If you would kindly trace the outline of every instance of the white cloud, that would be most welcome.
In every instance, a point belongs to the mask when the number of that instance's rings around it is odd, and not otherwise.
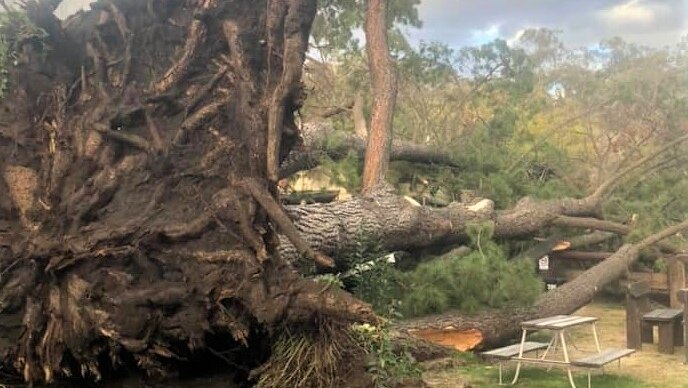
[[[676,44],[688,25],[688,0],[477,0],[422,0],[419,9],[421,18],[424,22],[423,29],[410,31],[412,42],[425,41],[442,41],[455,48],[475,44],[481,35],[477,32],[488,30],[490,26],[499,26],[499,37],[512,43],[519,35],[519,31],[531,27],[540,27],[562,31],[561,38],[570,47],[584,47],[596,44],[602,40],[618,36],[629,42],[656,47]]]
[[[513,34],[510,37],[506,38],[507,45],[512,46],[516,45],[521,38],[525,31],[531,28],[536,28],[534,27],[525,27],[518,30]]]
[[[626,3],[617,5],[610,8],[602,10],[598,13],[598,17],[603,21],[611,24],[620,25],[632,25],[649,26],[655,23],[658,19],[660,15],[670,10],[662,4],[647,4],[640,0],[631,0]]]
[[[492,41],[500,37],[500,27],[498,24],[494,24],[485,29],[477,29],[471,30],[471,43],[475,45],[479,45],[487,43]]]

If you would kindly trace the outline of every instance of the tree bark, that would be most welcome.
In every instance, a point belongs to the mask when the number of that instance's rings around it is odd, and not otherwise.
[[[373,104],[370,131],[369,132],[362,181],[362,189],[364,193],[370,192],[384,182],[388,167],[390,151],[392,140],[392,124],[397,92],[397,77],[393,61],[390,54],[387,39],[387,0],[368,0],[367,6],[365,32],[366,36],[366,48],[371,76],[373,95]]]
[[[224,358],[241,379],[248,378],[248,371],[268,362],[272,343],[287,326],[290,331],[318,332],[320,326],[335,323],[344,332],[348,323],[376,319],[367,304],[302,278],[279,256],[273,223],[279,225],[315,261],[323,258],[302,243],[273,199],[272,163],[288,153],[298,136],[293,113],[299,106],[300,77],[311,24],[316,10],[316,0],[286,0],[229,2],[205,0],[155,2],[116,0],[95,3],[94,10],[77,16],[64,26],[54,18],[48,1],[29,2],[37,24],[51,34],[44,52],[30,41],[15,49],[24,54],[10,70],[9,94],[0,103],[0,121],[7,124],[0,137],[0,362],[5,371],[13,370],[29,383],[40,384],[67,377],[98,381],[120,371],[139,371],[154,376],[172,376],[186,363],[202,362],[217,349],[235,349]],[[78,67],[58,59],[64,45],[77,50]]]
[[[469,223],[493,223],[496,237],[516,237],[527,236],[553,224],[559,216],[591,216],[598,212],[601,198],[591,196],[581,199],[565,198],[557,200],[540,201],[524,198],[513,209],[496,211],[492,201],[484,199],[468,203],[455,202],[444,208],[434,208],[419,206],[395,194],[388,188],[380,188],[369,195],[357,197],[347,201],[324,204],[286,206],[287,211],[299,230],[314,249],[336,258],[337,253],[352,247],[362,233],[376,237],[387,251],[415,250],[440,244],[453,244],[467,241],[466,227]],[[282,257],[294,260],[299,257],[294,248],[283,238],[280,250]]]

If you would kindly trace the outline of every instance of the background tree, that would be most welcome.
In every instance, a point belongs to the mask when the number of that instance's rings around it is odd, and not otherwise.
[[[366,26],[366,46],[372,83],[373,101],[372,115],[366,150],[362,181],[363,193],[371,191],[384,182],[388,167],[393,133],[392,127],[397,91],[397,79],[395,66],[389,53],[389,47],[387,41],[387,0],[368,0]]]

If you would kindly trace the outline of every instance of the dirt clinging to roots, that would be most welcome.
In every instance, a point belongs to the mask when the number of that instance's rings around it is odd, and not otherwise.
[[[279,207],[269,207],[274,194],[275,164],[300,140],[292,115],[302,99],[300,76],[310,27],[315,11],[315,0],[115,0],[94,2],[93,10],[60,22],[51,15],[59,1],[28,1],[26,8],[29,19],[48,33],[46,37],[24,37],[16,40],[17,65],[10,68],[10,86],[0,109],[0,362],[24,381],[39,383],[68,379],[95,381],[130,372],[169,378],[214,360],[233,371],[237,380],[246,381],[251,372],[265,363],[287,327],[346,331],[350,322],[374,319],[369,307],[348,295],[302,279],[276,253],[275,225],[280,224]],[[332,375],[340,379],[349,365],[332,361]],[[319,386],[318,378],[303,382],[303,386]],[[268,377],[269,365],[258,370]]]

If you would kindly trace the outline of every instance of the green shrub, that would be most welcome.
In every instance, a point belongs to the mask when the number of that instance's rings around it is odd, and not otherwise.
[[[395,383],[400,379],[411,377],[421,377],[422,370],[413,356],[404,349],[398,349],[394,344],[388,328],[383,325],[378,327],[366,324],[352,326],[353,333],[358,342],[368,355],[367,370],[373,377],[373,381],[376,388],[383,388],[395,386]]]

